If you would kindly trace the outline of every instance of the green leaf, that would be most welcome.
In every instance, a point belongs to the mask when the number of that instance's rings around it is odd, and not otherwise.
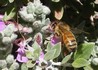
[[[54,54],[55,56],[56,48],[55,50],[51,50],[45,54],[44,58],[45,60],[49,60],[54,59]]]
[[[89,58],[92,52],[94,47],[94,43],[85,43],[80,45],[75,53],[74,57],[75,59],[80,58],[90,59]]]
[[[69,60],[70,60],[71,57],[73,53],[68,54],[70,55],[65,56],[65,59],[64,57],[61,63],[63,64],[67,62]]]
[[[27,50],[26,53],[26,57],[29,57],[27,58],[32,59],[33,54],[32,56],[33,53],[32,52]]]
[[[21,70],[28,70],[28,69],[25,63],[24,62],[21,66]]]
[[[37,49],[41,47],[35,40],[32,46],[34,48],[32,49]]]
[[[51,50],[49,47],[47,52],[48,53],[46,53],[44,58],[46,59],[44,60],[48,60],[53,59],[59,56],[61,51],[61,43],[58,43],[52,47],[51,46]],[[50,50],[49,51],[49,49],[50,49]]]
[[[5,21],[12,19],[15,15],[16,14],[15,9],[15,7],[13,7],[8,15],[8,11],[6,11],[4,16],[3,19]]]
[[[48,42],[47,49],[46,50],[47,52],[50,51],[53,46],[52,46],[51,42]]]
[[[40,56],[41,48],[37,48],[39,49],[35,49],[32,55],[34,56],[33,60],[39,59],[37,58]]]
[[[26,64],[27,67],[30,68],[35,67],[33,66],[37,63],[32,63],[32,60],[29,60]]]
[[[32,46],[33,50],[34,49],[32,56],[34,57],[31,59],[35,60],[38,59],[39,55],[40,57],[40,52],[42,51],[41,46],[35,41],[33,45]]]
[[[10,3],[14,2],[14,0],[9,0],[9,4]]]
[[[82,58],[79,58],[75,60],[72,64],[73,67],[78,68],[86,66],[90,64],[86,59]]]
[[[91,66],[89,65],[87,66],[86,67],[85,65],[84,70],[93,70]]]
[[[35,42],[34,43],[32,46],[33,47],[27,47],[30,49],[26,50],[26,55],[28,58],[33,60],[34,62],[37,58],[38,60],[38,56],[39,57],[41,52],[42,52],[41,46],[37,44],[39,43]]]
[[[56,49],[56,51],[54,57],[55,58],[59,56],[61,52],[61,42],[57,43],[52,49]]]

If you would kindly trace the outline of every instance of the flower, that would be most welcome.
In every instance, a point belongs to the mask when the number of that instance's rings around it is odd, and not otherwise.
[[[60,37],[55,36],[57,35],[52,35],[51,40],[50,38],[52,45],[58,44],[56,43],[60,42]]]
[[[26,33],[30,33],[34,31],[33,30],[31,27],[24,27],[22,30],[22,32]]]
[[[94,65],[98,65],[98,58],[94,58],[93,57],[92,62]]]
[[[27,62],[28,60],[28,59],[25,55],[25,42],[23,41],[19,43],[18,46],[20,46],[17,51],[18,53],[16,59],[17,61],[22,62]]]
[[[44,52],[42,50],[39,57],[39,60],[36,60],[37,65],[38,64],[42,61],[44,60]]]
[[[40,45],[42,44],[42,34],[41,33],[37,33],[34,37],[35,41]]]
[[[6,26],[4,22],[2,21],[0,21],[0,32],[4,30]]]
[[[0,14],[0,20],[2,20],[4,16]]]

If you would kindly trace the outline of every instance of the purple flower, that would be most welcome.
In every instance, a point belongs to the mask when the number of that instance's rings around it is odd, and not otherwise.
[[[36,60],[36,63],[39,64],[39,62],[44,60],[44,52],[43,51],[40,53],[39,60]]]
[[[43,60],[44,59],[44,55],[43,50],[40,54],[39,59]]]
[[[18,44],[19,47],[17,51],[18,53],[16,59],[17,61],[22,62],[27,62],[28,60],[28,59],[25,54],[25,42],[23,41]]]
[[[6,26],[4,22],[0,21],[0,32],[5,29]]]
[[[52,45],[54,45],[61,41],[60,39],[61,38],[54,35],[52,35],[51,40],[50,38]]]
[[[4,16],[0,14],[0,20],[2,20]]]

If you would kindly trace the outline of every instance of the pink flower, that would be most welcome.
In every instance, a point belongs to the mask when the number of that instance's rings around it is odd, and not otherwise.
[[[43,60],[44,60],[44,52],[43,51],[40,53],[39,60],[36,60],[36,63],[40,64],[38,63]]]
[[[4,15],[0,15],[0,20],[2,20],[3,16]]]
[[[0,32],[5,29],[6,25],[5,24],[3,21],[0,21]]]
[[[54,35],[52,35],[51,40],[50,38],[52,45],[54,45],[61,41],[60,39],[61,38]]]
[[[23,27],[22,32],[26,33],[30,33],[33,32],[32,28],[30,27]]]
[[[19,47],[17,51],[18,53],[16,59],[17,61],[22,62],[27,62],[28,60],[28,59],[25,54],[25,43],[26,42],[22,41],[18,44]]]
[[[42,44],[42,34],[41,33],[37,33],[34,37],[35,41],[40,45]]]

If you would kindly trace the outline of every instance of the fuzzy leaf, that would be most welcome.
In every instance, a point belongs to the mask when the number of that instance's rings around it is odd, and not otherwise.
[[[21,66],[21,70],[28,70],[28,69],[25,63],[24,62]]]
[[[59,56],[61,52],[61,42],[57,43],[52,49],[56,49],[56,51],[54,57],[55,58]]]
[[[77,50],[74,56],[75,59],[80,58],[88,59],[90,57],[91,53],[92,52],[94,47],[94,43],[85,43],[81,45],[80,45]]]
[[[40,53],[42,50],[39,44],[35,41],[33,45],[32,46],[34,50],[32,56],[33,56],[33,60],[39,59],[38,58],[40,55]]]
[[[30,59],[34,60],[34,62],[37,58],[38,60],[38,56],[39,57],[42,50],[41,48],[36,41],[35,41],[31,48],[32,49],[27,50],[26,52],[26,56]]]
[[[93,70],[91,66],[89,65],[85,67],[84,66],[84,70]]]
[[[35,50],[34,51],[32,55],[34,56],[33,60],[39,59],[37,58],[39,57],[41,52],[41,48],[39,48]]]
[[[15,15],[16,14],[15,10],[15,6],[14,9],[13,7],[8,15],[8,12],[6,11],[4,16],[3,19],[5,21],[12,19]]]
[[[79,58],[75,60],[72,64],[73,67],[78,68],[86,66],[90,64],[86,59],[82,58]]]
[[[35,40],[33,46],[32,44],[33,49],[37,49],[41,47],[40,46]]]
[[[51,50],[45,54],[44,59],[46,60],[50,60],[54,59],[54,54],[55,56],[56,48],[55,50]]]
[[[26,51],[26,57],[29,57],[27,58],[32,59],[32,52],[30,51]]]
[[[32,68],[35,64],[35,62],[33,65],[32,60],[29,60],[26,64],[26,65],[28,68]]]
[[[63,64],[67,62],[69,60],[70,60],[71,57],[73,53],[70,54],[66,56],[65,55],[65,59],[64,57],[61,63]]]
[[[50,42],[49,42],[47,46],[47,47],[46,51],[50,51],[53,46],[52,46]]]
[[[46,53],[44,58],[46,59],[44,60],[48,60],[53,59],[59,56],[61,51],[61,43],[57,43],[56,45],[52,47],[50,45],[51,48],[48,47],[48,49],[47,53]],[[48,44],[48,46],[49,46],[49,45]]]

